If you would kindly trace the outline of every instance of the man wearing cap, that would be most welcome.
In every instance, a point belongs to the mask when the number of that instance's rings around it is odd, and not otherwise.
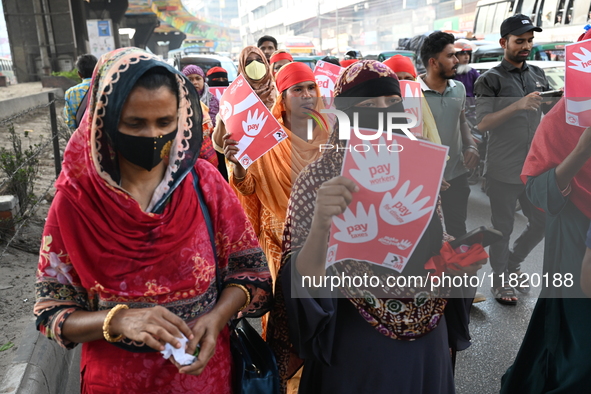
[[[474,84],[480,75],[478,71],[468,65],[470,62],[473,48],[472,47],[467,40],[460,39],[454,43],[455,54],[459,61],[456,75],[453,79],[460,81],[465,86],[467,98],[473,98],[467,100],[470,105],[474,105],[473,99],[474,97]]]
[[[489,131],[486,166],[485,165],[486,191],[490,201],[493,227],[503,233],[503,239],[491,246],[489,251],[491,265],[496,275],[492,289],[493,295],[500,304],[515,305],[517,301],[515,290],[507,284],[507,275],[512,273],[521,274],[520,265],[530,252],[544,238],[545,220],[545,213],[535,208],[528,199],[520,175],[536,129],[540,121],[542,100],[539,93],[550,89],[543,70],[526,62],[533,45],[534,31],[541,33],[542,29],[532,24],[531,20],[525,15],[518,14],[504,20],[501,26],[501,35],[500,44],[504,49],[504,57],[501,63],[483,74],[475,85],[477,127],[482,131]],[[509,247],[509,241],[513,228],[517,201],[521,204],[522,210],[528,221],[526,228],[513,245],[513,251]],[[523,293],[528,293],[530,289],[527,282],[520,277],[516,289]],[[505,273],[505,283],[501,282],[499,275]]]

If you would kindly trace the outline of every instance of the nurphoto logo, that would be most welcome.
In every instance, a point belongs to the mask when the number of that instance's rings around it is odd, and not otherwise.
[[[403,112],[381,112],[377,114],[378,118],[378,127],[374,134],[364,134],[359,131],[359,113],[353,112],[353,122],[350,121],[349,117],[345,112],[335,109],[321,109],[320,112],[314,111],[307,123],[307,137],[309,140],[313,139],[314,122],[321,128],[327,128],[326,123],[320,114],[334,115],[338,121],[339,125],[339,140],[351,140],[351,129],[360,140],[367,141],[373,141],[382,138],[385,134],[388,142],[392,142],[394,130],[400,130],[410,139],[416,141],[417,138],[410,130],[418,125],[418,119],[414,114]],[[403,146],[399,144],[367,144],[363,143],[345,147],[335,146],[331,144],[321,144],[319,147],[320,151],[334,149],[340,149],[353,150],[357,152],[369,152],[374,147],[379,152],[382,145],[390,152],[402,152]],[[404,123],[395,122],[394,119],[405,119]]]

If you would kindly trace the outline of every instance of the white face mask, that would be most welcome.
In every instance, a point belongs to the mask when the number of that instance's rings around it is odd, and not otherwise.
[[[263,63],[256,60],[254,60],[249,64],[245,67],[245,71],[248,77],[252,80],[256,81],[261,79],[265,76],[267,72],[267,68],[266,67]]]

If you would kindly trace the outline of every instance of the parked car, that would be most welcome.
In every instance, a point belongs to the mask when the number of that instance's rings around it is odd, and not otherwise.
[[[550,86],[550,90],[557,90],[564,87],[565,83],[565,62],[561,61],[537,61],[533,60],[526,63],[537,66],[544,70]],[[477,70],[481,74],[487,71],[493,67],[499,64],[499,61],[491,61],[493,62],[473,63],[469,64],[469,66]]]
[[[186,66],[192,64],[201,67],[206,74],[209,69],[217,66],[225,69],[228,73],[228,79],[230,83],[236,78],[238,73],[237,68],[231,59],[227,57],[217,55],[201,54],[190,54],[186,56],[178,55],[174,56],[174,66],[181,71]]]
[[[535,43],[527,60],[536,60],[549,61],[554,60],[563,61],[565,58],[565,46],[569,42],[553,42],[549,43]],[[502,60],[504,53],[504,49],[498,44],[493,44],[489,45],[484,45],[479,47],[473,52],[472,61],[474,63]]]
[[[396,55],[402,55],[408,57],[415,62],[416,56],[414,52],[413,51],[405,50],[391,50],[389,51],[384,51],[379,53],[376,60],[382,62]]]
[[[295,62],[300,62],[308,65],[313,71],[315,67],[318,60],[320,60],[325,56],[293,56],[294,63]]]

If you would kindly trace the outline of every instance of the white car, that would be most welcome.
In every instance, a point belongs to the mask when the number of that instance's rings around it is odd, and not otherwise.
[[[550,86],[550,90],[557,90],[564,87],[565,83],[565,62],[561,61],[529,61],[528,59],[527,64],[534,65],[544,70]],[[492,62],[472,63],[468,65],[476,70],[481,74],[482,74],[497,65],[501,63],[497,61]]]
[[[230,83],[236,78],[238,73],[237,68],[232,60],[227,57],[217,55],[205,54],[189,53],[183,56],[175,56],[174,60],[176,69],[182,70],[186,66],[191,64],[201,67],[206,74],[210,68],[218,66],[224,68],[228,73],[228,80]]]

